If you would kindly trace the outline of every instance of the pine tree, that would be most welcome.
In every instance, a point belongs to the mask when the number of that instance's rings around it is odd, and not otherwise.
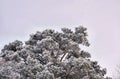
[[[1,50],[0,57],[0,79],[110,79],[112,78],[106,77],[104,77],[106,73],[106,69],[102,69],[100,65],[98,65],[97,61],[93,61],[90,59],[91,55],[86,51],[81,49],[79,45],[83,45],[88,47],[90,45],[87,38],[88,35],[86,31],[88,30],[85,27],[81,26],[78,27],[76,27],[74,31],[68,28],[61,28],[62,32],[59,32],[49,29],[42,31],[43,32],[38,31],[34,34],[31,34],[29,40],[25,42],[25,44],[24,45],[21,41],[15,40],[15,41],[4,46],[5,47]]]

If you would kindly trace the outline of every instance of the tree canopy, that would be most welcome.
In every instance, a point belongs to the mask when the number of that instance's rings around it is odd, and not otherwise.
[[[61,28],[62,32],[58,32],[54,30],[48,29],[47,29],[43,31],[42,32],[38,31],[34,34],[31,34],[29,40],[25,42],[25,44],[18,40],[15,40],[15,41],[4,46],[5,47],[1,50],[0,57],[0,79],[112,79],[108,77],[105,77],[106,71],[106,69],[100,67],[102,66],[98,65],[97,61],[93,61],[90,59],[91,55],[86,51],[81,49],[79,45],[83,45],[88,47],[90,45],[87,38],[88,35],[86,31],[88,29],[82,26],[78,26],[80,27],[76,27],[74,31],[68,28]]]

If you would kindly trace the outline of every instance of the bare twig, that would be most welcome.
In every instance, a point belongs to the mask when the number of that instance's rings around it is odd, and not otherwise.
[[[60,61],[61,62],[67,53],[65,52],[61,58]]]

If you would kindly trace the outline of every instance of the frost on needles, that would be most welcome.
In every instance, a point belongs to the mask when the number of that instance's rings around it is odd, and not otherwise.
[[[95,61],[93,61],[90,59],[91,55],[86,51],[82,50],[79,45],[89,46],[90,45],[87,39],[88,34],[87,34],[86,30],[87,30],[85,27],[81,26],[77,27],[76,27],[74,31],[68,28],[61,28],[62,32],[58,32],[50,29],[47,29],[43,31],[42,32],[38,31],[34,34],[31,34],[29,40],[25,42],[25,45],[20,41],[17,40],[4,46],[5,47],[1,50],[0,57],[0,79],[112,79],[108,77],[105,77],[106,71],[106,69],[102,69],[100,65]]]

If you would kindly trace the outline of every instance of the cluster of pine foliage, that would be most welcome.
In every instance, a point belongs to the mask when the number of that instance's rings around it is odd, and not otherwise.
[[[88,35],[86,31],[87,30],[85,27],[81,26],[77,27],[76,27],[74,31],[68,28],[61,28],[62,32],[59,32],[49,29],[42,31],[43,32],[37,31],[35,34],[31,34],[29,40],[25,42],[25,44],[18,40],[15,41],[4,46],[5,47],[1,50],[0,57],[0,79],[110,79],[112,78],[106,77],[105,78],[106,70],[107,69],[102,69],[100,65],[98,65],[97,61],[93,61],[90,59],[91,55],[86,51],[81,49],[79,45],[89,46],[90,45],[87,38]]]

